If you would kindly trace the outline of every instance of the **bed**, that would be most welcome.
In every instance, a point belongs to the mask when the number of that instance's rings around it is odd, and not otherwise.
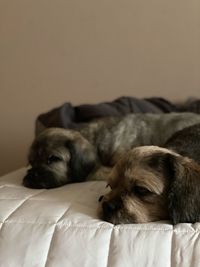
[[[121,225],[115,226],[111,224],[100,220],[97,215],[98,197],[106,191],[104,181],[94,181],[67,185],[59,188],[48,190],[38,190],[25,188],[21,184],[22,178],[26,171],[26,167],[18,170],[0,178],[0,267],[100,267],[127,267],[131,266],[142,267],[200,267],[200,223],[190,224],[179,224],[174,227],[168,222],[158,222],[146,224],[137,224]]]

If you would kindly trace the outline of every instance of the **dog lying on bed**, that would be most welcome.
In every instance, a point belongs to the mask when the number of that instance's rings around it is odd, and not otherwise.
[[[200,123],[182,130],[173,135],[165,144],[166,148],[154,146],[142,146],[131,150],[125,155],[119,161],[113,169],[109,178],[109,184],[112,190],[106,195],[101,197],[100,212],[100,217],[104,220],[117,224],[124,223],[143,223],[160,220],[171,219],[173,224],[182,223],[192,223],[200,221],[200,128]]]
[[[23,184],[28,187],[35,188],[54,188],[69,183],[82,181],[92,179],[105,179],[110,170],[101,166],[112,166],[116,163],[123,153],[134,147],[145,145],[163,145],[169,137],[174,133],[186,127],[200,122],[200,115],[189,113],[171,113],[169,114],[132,114],[122,117],[113,117],[100,119],[90,123],[82,124],[80,128],[75,130],[69,130],[57,128],[50,128],[41,133],[34,141],[30,149],[29,158],[29,162],[31,166],[23,180]]]

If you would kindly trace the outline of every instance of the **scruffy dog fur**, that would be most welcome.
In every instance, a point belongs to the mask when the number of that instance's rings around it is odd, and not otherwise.
[[[126,151],[137,146],[148,145],[163,145],[169,137],[176,132],[186,127],[200,122],[200,116],[192,113],[171,113],[169,114],[132,114],[122,117],[113,117],[100,119],[90,123],[82,124],[80,128],[75,130],[69,130],[57,128],[51,128],[46,130],[37,136],[30,148],[29,157],[29,162],[31,166],[23,180],[23,184],[28,187],[35,188],[52,188],[69,183],[82,181],[92,179],[106,179],[110,169],[102,166],[112,167]]]
[[[167,141],[164,146],[169,149],[175,151],[183,156],[189,157],[190,158],[194,160],[198,163],[200,164],[200,124],[197,124],[190,126],[183,129],[177,132],[170,137]]]
[[[129,151],[127,154],[122,157],[113,169],[109,178],[109,184],[112,190],[108,194],[102,197],[99,210],[101,218],[114,224],[125,223],[142,223],[161,220],[170,219],[173,224],[182,223],[192,223],[200,221],[200,165],[196,163],[200,163],[200,124],[186,128],[174,134],[164,145],[168,148],[164,148],[153,146],[148,146],[138,147]]]

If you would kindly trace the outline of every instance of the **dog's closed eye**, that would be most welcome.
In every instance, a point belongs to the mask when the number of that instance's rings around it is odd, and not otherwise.
[[[61,158],[55,155],[50,155],[47,160],[47,164],[50,165],[53,163],[58,162],[62,160]]]
[[[132,191],[133,193],[139,197],[147,196],[153,194],[153,193],[146,188],[141,186],[133,186]]]

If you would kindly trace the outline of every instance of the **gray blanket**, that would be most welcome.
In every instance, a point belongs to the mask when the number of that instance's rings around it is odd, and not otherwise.
[[[158,113],[181,112],[189,112],[200,113],[200,99],[189,99],[182,103],[173,103],[163,98],[157,97],[147,98],[141,99],[133,97],[121,97],[111,102],[105,102],[97,104],[86,104],[82,105],[74,106],[69,102],[64,103],[64,104],[49,111],[45,113],[39,115],[36,121],[36,134],[40,133],[44,128],[53,127],[70,128],[74,128],[78,127],[81,123],[90,121],[94,119],[103,117],[108,116],[116,116],[125,115],[131,113]]]

